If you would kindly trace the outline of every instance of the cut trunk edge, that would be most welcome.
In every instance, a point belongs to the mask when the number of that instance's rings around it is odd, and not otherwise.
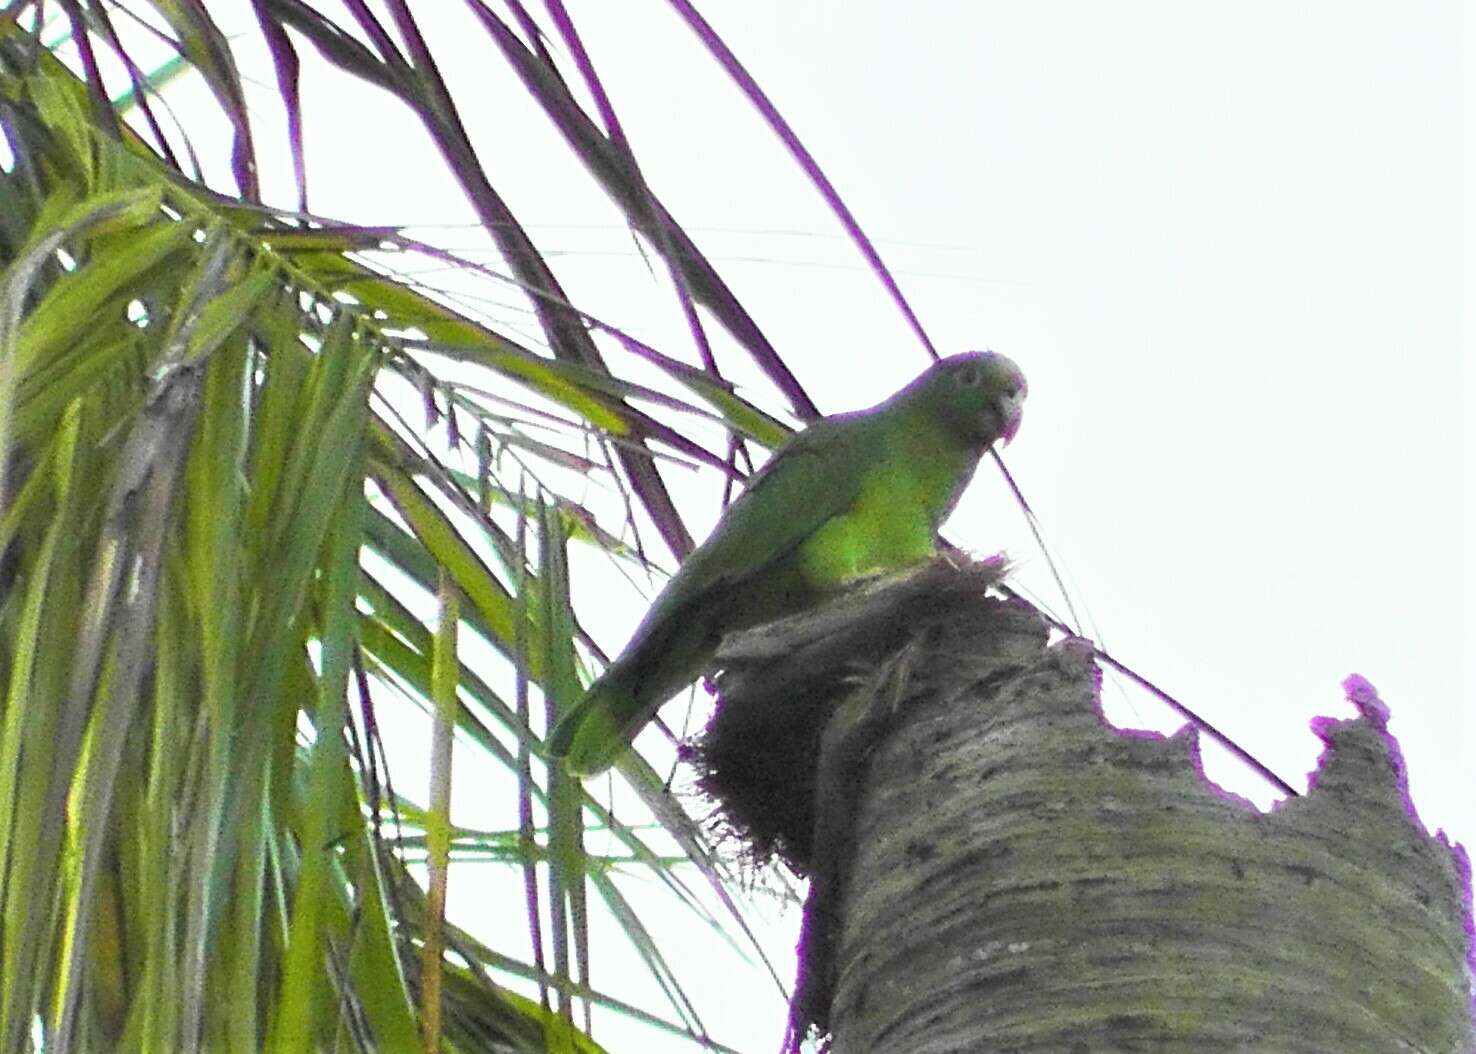
[[[791,1018],[791,1047],[808,1031],[830,1032],[836,1052],[1088,1049],[1138,1049],[1469,1052],[1475,1050],[1470,867],[1464,848],[1420,825],[1409,799],[1403,761],[1373,686],[1356,675],[1343,684],[1358,717],[1312,723],[1325,746],[1306,792],[1263,813],[1205,779],[1192,726],[1169,736],[1115,728],[1101,716],[1099,670],[1087,641],[1049,641],[1046,625],[1026,604],[985,595],[1004,572],[999,559],[959,568],[943,560],[854,590],[819,609],[729,638],[720,653],[719,712],[691,753],[727,827],[747,838],[757,856],[778,855],[810,880]]]

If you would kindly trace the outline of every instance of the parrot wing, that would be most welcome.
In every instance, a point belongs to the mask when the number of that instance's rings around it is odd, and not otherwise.
[[[626,648],[556,728],[548,744],[551,755],[565,757],[570,771],[589,776],[611,765],[666,698],[696,678],[710,656],[709,631],[720,622],[703,605],[722,605],[732,589],[757,579],[831,519],[855,504],[871,462],[871,422],[860,415],[843,415],[818,421],[781,446],[724,514],[712,533],[684,562],[653,603]]]
[[[641,640],[642,629],[685,608],[698,598],[727,589],[758,574],[794,550],[831,519],[846,512],[856,503],[868,470],[873,466],[869,422],[857,414],[821,419],[779,448],[772,459],[751,478],[744,491],[728,508],[710,536],[687,558],[654,603],[632,641]]]

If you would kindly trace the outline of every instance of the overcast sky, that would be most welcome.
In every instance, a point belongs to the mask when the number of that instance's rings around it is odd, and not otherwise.
[[[1476,835],[1469,800],[1471,683],[1463,684],[1461,243],[1462,137],[1456,4],[1135,4],[1132,17],[1092,4],[743,4],[742,18],[709,4],[711,20],[779,104],[873,236],[911,244],[881,246],[941,350],[993,347],[1020,361],[1032,381],[1025,426],[1007,457],[1107,646],[1247,741],[1276,769],[1296,778],[1314,762],[1311,715],[1346,713],[1338,683],[1351,671],[1367,675],[1390,704],[1424,819]],[[573,8],[655,188],[685,223],[750,231],[832,233],[838,229],[760,124],[665,11],[587,4]],[[724,264],[740,294],[828,411],[877,401],[926,364],[924,354],[869,273],[821,266],[851,259],[838,240],[716,233],[697,236]],[[948,529],[955,541],[983,552],[1005,547],[1053,603],[1037,555],[987,465]],[[662,63],[630,62],[628,42],[640,34]]]
[[[1015,357],[1032,379],[1026,423],[1008,458],[1107,645],[1241,736],[1279,770],[1297,776],[1313,763],[1310,715],[1345,712],[1338,683],[1349,672],[1365,673],[1389,702],[1426,819],[1455,827],[1470,823],[1470,777],[1458,771],[1472,692],[1462,684],[1461,373],[1461,135],[1454,4],[1135,4],[1132,17],[1092,4],[745,4],[739,19],[710,4],[712,21],[775,98],[873,236],[941,247],[882,246],[942,350],[989,346]],[[671,50],[684,41],[670,16],[598,26],[599,4],[577,10],[652,181],[680,218],[696,225],[834,231],[816,200],[719,76],[685,68],[620,62],[624,35],[672,26]],[[927,361],[897,314],[865,271],[809,269],[802,260],[845,260],[845,247],[769,236],[755,253],[709,236],[714,251],[770,259],[727,266],[741,294],[828,410],[865,405],[887,394]],[[951,537],[981,552],[1006,547],[1048,597],[1038,558],[986,468],[950,526]],[[667,91],[673,80],[715,89]]]
[[[1353,671],[1368,677],[1390,707],[1422,820],[1473,841],[1473,677],[1463,468],[1462,197],[1461,41],[1457,2],[921,3],[748,1],[700,5],[810,147],[888,260],[941,351],[993,347],[1020,362],[1031,382],[1023,429],[1006,455],[1083,610],[1109,649],[1236,737],[1298,787],[1319,753],[1307,723],[1317,714],[1351,716],[1339,683]],[[653,188],[701,243],[826,412],[872,405],[927,365],[925,353],[798,170],[665,4],[569,2]],[[481,42],[455,78],[485,82],[487,106],[469,117],[495,181],[542,244],[554,249],[574,300],[694,362],[671,296],[631,267],[631,241]],[[420,133],[386,109],[374,134],[404,138],[404,164],[363,169],[356,130],[315,120],[310,76],[308,154],[315,178],[339,184],[314,203],[324,211],[368,222],[466,222],[465,204],[418,165]],[[1039,554],[995,473],[986,464],[946,531],[955,542],[981,553],[1007,550],[1028,587],[1059,608]],[[750,987],[725,971],[713,987],[738,1013],[709,1010],[716,1037],[746,1050],[772,1050],[782,1029],[782,1004],[756,971]],[[580,607],[602,641],[617,648],[640,616],[633,593],[628,604]],[[1154,727],[1173,727],[1158,710],[1110,691],[1113,707]],[[1212,771],[1241,793],[1268,801],[1259,782],[1211,759]],[[500,164],[493,145],[512,135],[521,156]],[[450,49],[461,31],[451,25],[432,35]],[[751,377],[720,343],[725,367]]]

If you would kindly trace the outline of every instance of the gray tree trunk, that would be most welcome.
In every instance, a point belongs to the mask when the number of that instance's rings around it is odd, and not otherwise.
[[[1165,738],[1114,731],[1098,715],[1099,671],[1082,641],[1048,644],[1045,626],[1026,609],[969,591],[943,589],[930,611],[890,620],[885,648],[873,631],[831,665],[836,698],[818,763],[813,847],[799,863],[813,878],[796,1024],[828,1024],[836,1054],[996,1051],[1291,1051],[1339,1054],[1404,1051],[1468,1054],[1475,1050],[1465,856],[1419,827],[1409,808],[1397,748],[1384,729],[1385,711],[1365,681],[1348,682],[1360,718],[1318,723],[1327,746],[1309,793],[1264,814],[1211,788],[1199,773],[1195,732]],[[728,646],[724,706],[749,705],[777,683],[794,703],[794,679],[819,677],[816,653],[845,638],[820,612]]]

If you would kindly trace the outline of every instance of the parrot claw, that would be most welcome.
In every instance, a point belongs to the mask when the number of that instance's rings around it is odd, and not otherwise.
[[[972,566],[974,562],[970,556],[961,550],[951,547],[941,550],[940,555],[941,561],[955,571],[963,571]]]

